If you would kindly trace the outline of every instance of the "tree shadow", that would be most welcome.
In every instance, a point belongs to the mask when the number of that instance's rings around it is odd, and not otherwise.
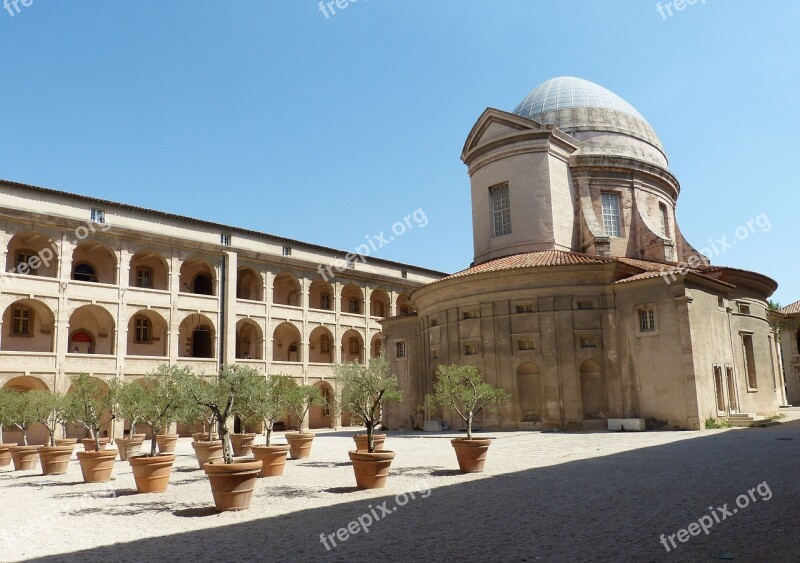
[[[174,516],[186,518],[206,517],[211,516],[219,515],[219,512],[213,507],[196,507],[194,508],[189,508],[176,510],[172,512]]]
[[[361,490],[357,487],[353,486],[351,487],[334,487],[326,489],[323,489],[323,493],[324,492],[335,494],[347,494],[357,492]]]

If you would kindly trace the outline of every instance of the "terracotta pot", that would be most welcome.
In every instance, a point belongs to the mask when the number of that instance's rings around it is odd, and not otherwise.
[[[452,439],[451,443],[455,450],[460,470],[463,473],[474,473],[483,471],[488,450],[491,443],[491,439]]]
[[[41,446],[36,445],[34,446],[15,446],[10,448],[10,452],[14,465],[15,471],[35,470],[38,459],[38,450]]]
[[[66,446],[71,445],[75,446],[78,442],[78,438],[62,438],[60,439],[55,439],[55,442],[56,446]]]
[[[291,459],[302,459],[310,457],[314,434],[310,433],[287,433],[285,437],[290,447],[290,455]]]
[[[238,457],[241,456],[248,456],[251,454],[251,450],[257,434],[251,433],[244,433],[242,434],[232,434],[230,435],[233,451],[233,455]]]
[[[67,445],[65,446],[41,447],[38,452],[43,475],[61,475],[66,473],[75,445]]]
[[[0,467],[8,466],[11,462],[12,458],[10,448],[14,447],[18,444],[14,443],[7,443],[3,444],[0,444]]]
[[[84,481],[86,483],[102,483],[110,481],[116,458],[118,451],[115,449],[106,449],[100,451],[78,452],[77,456],[80,463]]]
[[[357,451],[362,452],[368,452],[368,438],[367,434],[358,434],[352,437],[356,443]],[[382,451],[384,443],[386,438],[386,434],[375,434],[373,435],[375,446],[375,451]]]
[[[372,489],[383,488],[386,486],[391,463],[395,456],[395,452],[386,451],[371,453],[355,451],[350,451],[349,454],[353,467],[356,479],[357,487],[361,489]]]
[[[162,493],[166,491],[168,487],[170,477],[176,457],[174,454],[160,454],[154,457],[142,456],[130,457],[128,460],[131,466],[135,481],[138,493]]]
[[[174,452],[178,439],[178,434],[160,434],[156,436],[156,439],[159,453],[170,453]]]
[[[248,460],[226,464],[221,461],[206,463],[203,468],[208,476],[212,491],[217,512],[227,511],[244,510],[249,508],[253,492],[262,464],[261,460]]]
[[[119,453],[119,457],[121,461],[125,461],[141,453],[141,449],[144,439],[142,438],[117,438],[116,443]]]
[[[212,441],[192,442],[192,446],[195,451],[199,468],[203,469],[205,463],[221,460],[223,457],[223,445],[221,440]]]
[[[143,441],[145,440],[147,435],[144,433],[137,433],[133,434],[130,434],[126,437],[137,440],[139,439]]]
[[[193,441],[208,441],[208,432],[200,432],[192,434]],[[216,432],[212,434],[212,440],[219,440],[219,436]]]
[[[262,467],[258,477],[274,477],[283,475],[285,467],[286,458],[290,448],[290,445],[276,445],[272,446],[260,445],[252,446],[252,453],[255,459],[262,461]]]
[[[95,451],[95,440],[92,438],[86,438],[81,440],[84,447],[84,451],[88,452]],[[99,440],[101,447],[109,444],[109,438],[103,437],[102,436]]]

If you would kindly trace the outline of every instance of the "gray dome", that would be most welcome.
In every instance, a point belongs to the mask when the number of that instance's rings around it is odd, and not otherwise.
[[[545,125],[553,125],[582,141],[581,154],[616,155],[638,159],[667,168],[668,164],[666,154],[657,135],[644,117],[627,101],[605,88],[589,81],[573,77],[557,77],[544,82],[529,93],[516,108],[513,113]]]

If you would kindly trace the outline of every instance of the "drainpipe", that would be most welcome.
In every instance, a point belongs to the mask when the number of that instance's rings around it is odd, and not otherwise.
[[[220,306],[219,321],[220,329],[218,339],[218,365],[221,366],[223,359],[223,352],[226,340],[226,323],[225,323],[227,303],[226,299],[227,285],[227,269],[228,255],[224,252],[220,272],[219,297]]]

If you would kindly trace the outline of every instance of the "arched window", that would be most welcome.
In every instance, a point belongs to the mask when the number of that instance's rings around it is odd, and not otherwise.
[[[93,282],[97,282],[97,277],[94,269],[91,265],[83,263],[76,265],[73,275],[73,279],[77,281]]]

